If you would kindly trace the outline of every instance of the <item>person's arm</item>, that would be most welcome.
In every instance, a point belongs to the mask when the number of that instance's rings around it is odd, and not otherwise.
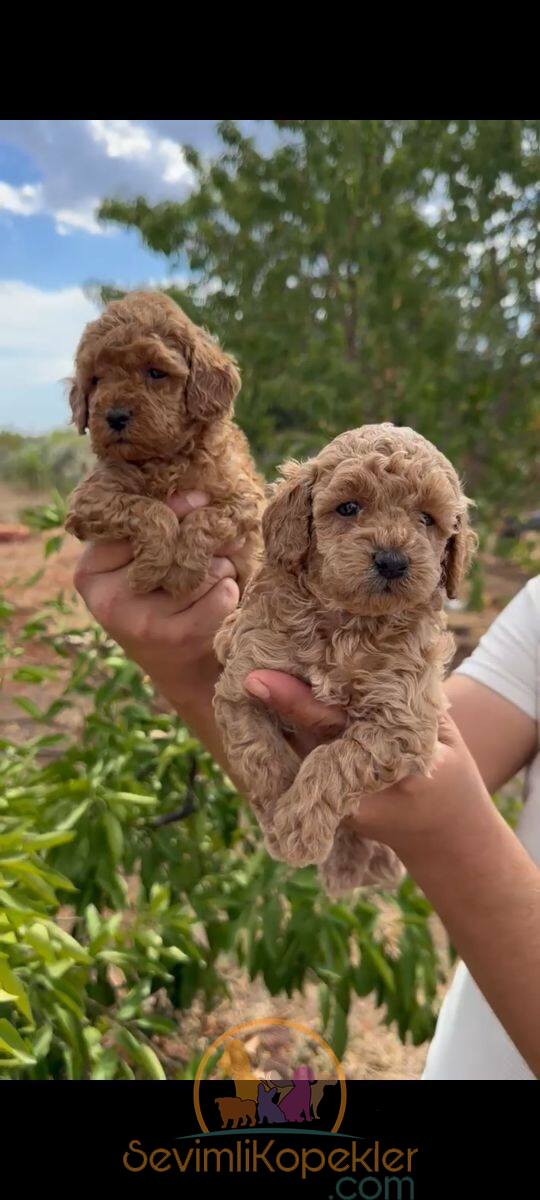
[[[537,742],[537,724],[533,717],[497,691],[469,675],[454,673],[446,681],[445,690],[451,704],[451,714],[476,762],[488,790],[493,793],[499,789],[529,763],[535,753]]]
[[[536,749],[537,727],[533,718],[492,689],[465,675],[455,673],[446,681],[445,690],[451,704],[451,714],[476,762],[487,787],[492,793],[500,788],[531,760]],[[281,672],[258,670],[246,678],[246,690],[263,700],[287,722],[302,731],[294,744],[302,755],[328,736],[335,736],[345,721],[339,709],[316,701],[305,683]]]
[[[441,917],[454,946],[484,995],[533,1072],[540,1077],[540,871],[496,809],[473,758],[453,721],[447,716],[441,722],[435,766],[431,778],[412,776],[388,790],[360,798],[356,822],[361,835],[391,845]]]

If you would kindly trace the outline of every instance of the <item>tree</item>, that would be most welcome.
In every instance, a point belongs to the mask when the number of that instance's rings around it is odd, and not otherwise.
[[[464,472],[469,493],[489,507],[527,504],[534,487],[535,434],[539,427],[534,349],[538,330],[535,278],[539,121],[329,121],[274,121],[280,138],[268,157],[230,121],[218,125],[224,151],[207,163],[190,147],[184,149],[197,181],[186,201],[150,206],[142,197],[129,205],[109,199],[101,208],[102,219],[138,229],[145,244],[190,269],[187,284],[169,289],[181,305],[238,357],[244,378],[237,414],[264,466],[270,468],[285,455],[310,452],[343,429],[369,421],[389,420],[412,425],[436,442]]]

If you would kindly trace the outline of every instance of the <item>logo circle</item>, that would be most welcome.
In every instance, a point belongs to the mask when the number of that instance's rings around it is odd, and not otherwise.
[[[330,1132],[334,1133],[338,1132],[343,1120],[346,1104],[346,1081],[343,1068],[330,1046],[326,1042],[318,1033],[307,1026],[287,1018],[277,1018],[259,1018],[241,1023],[227,1030],[212,1042],[204,1053],[198,1065],[194,1080],[193,1102],[198,1123],[202,1131],[206,1133],[210,1132],[202,1114],[200,1103],[200,1084],[202,1080],[204,1070],[216,1050],[231,1037],[241,1032],[251,1031],[257,1028],[272,1027],[284,1027],[301,1034],[318,1044],[323,1050],[333,1064],[340,1087],[340,1105],[334,1124]]]

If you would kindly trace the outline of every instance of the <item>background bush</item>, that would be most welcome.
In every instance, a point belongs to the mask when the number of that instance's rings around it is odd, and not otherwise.
[[[76,485],[93,460],[88,440],[80,437],[73,430],[65,429],[34,437],[26,436],[0,431],[0,477],[7,483],[41,491],[55,489],[66,496]]]
[[[19,746],[1,742],[0,855],[0,1013],[0,1076],[43,1078],[161,1078],[181,1072],[153,1040],[157,1034],[182,1036],[182,1014],[199,995],[209,1008],[226,990],[219,956],[230,956],[254,978],[261,975],[271,995],[292,994],[310,979],[319,985],[321,1027],[339,1056],[345,1051],[350,997],[374,992],[388,1022],[396,1021],[401,1036],[419,1042],[432,1035],[438,984],[444,977],[429,923],[430,905],[407,879],[396,897],[400,927],[396,942],[379,929],[379,906],[366,895],[348,905],[330,902],[321,894],[313,868],[296,873],[270,859],[260,845],[258,829],[230,783],[176,717],[159,712],[149,682],[97,626],[69,628],[70,605],[60,596],[24,625],[15,647],[5,631],[2,644],[4,660],[16,653],[10,673],[18,682],[45,682],[61,667],[64,682],[59,697],[43,709],[21,696],[18,704],[43,731]],[[17,666],[27,644],[37,638],[57,659],[60,667]],[[58,734],[54,726],[65,707],[88,706],[81,735]],[[5,598],[0,613],[6,631],[12,612]]]

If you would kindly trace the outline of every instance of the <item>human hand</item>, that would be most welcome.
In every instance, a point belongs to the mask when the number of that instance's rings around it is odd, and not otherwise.
[[[180,710],[191,703],[194,695],[214,686],[218,666],[212,648],[214,635],[224,619],[237,606],[239,594],[233,557],[241,542],[221,547],[203,583],[190,595],[178,599],[159,589],[146,595],[136,595],[128,585],[128,567],[133,558],[133,549],[129,541],[87,543],[75,571],[75,585],[93,616],[124,650],[152,679],[164,696]],[[167,503],[180,518],[210,502],[205,493],[189,492],[171,497]]]
[[[339,735],[346,725],[345,713],[339,707],[326,705],[315,699],[309,686],[296,678],[283,672],[262,669],[251,672],[245,679],[244,686],[247,693],[262,701],[280,717],[284,724],[294,727],[295,733],[289,736],[289,740],[300,757],[304,758],[319,744],[333,739]]]
[[[491,800],[476,764],[454,722],[447,713],[440,718],[437,744],[430,776],[412,775],[382,791],[366,794],[359,798],[357,813],[349,818],[361,836],[382,842],[393,847],[401,857],[430,843],[433,837],[440,839],[458,820],[463,822],[471,805]],[[318,744],[338,737],[345,727],[346,719],[343,710],[315,700],[308,685],[284,673],[257,669],[245,678],[245,690],[264,702],[285,722],[295,727],[295,735],[291,740],[300,757],[305,757]]]

